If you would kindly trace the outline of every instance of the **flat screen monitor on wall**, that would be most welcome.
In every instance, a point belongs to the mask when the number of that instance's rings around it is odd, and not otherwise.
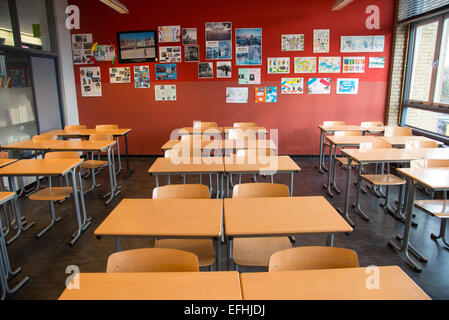
[[[118,53],[119,63],[131,63],[154,62],[158,62],[158,50],[157,31],[151,30],[149,31],[139,31],[119,32],[117,33]]]

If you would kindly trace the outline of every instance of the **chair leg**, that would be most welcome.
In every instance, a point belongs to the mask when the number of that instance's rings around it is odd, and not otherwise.
[[[41,237],[48,231],[58,222],[62,219],[60,217],[56,218],[55,215],[54,203],[53,201],[49,201],[50,207],[51,219],[51,223],[45,228],[40,232],[38,233],[36,237],[39,238]]]

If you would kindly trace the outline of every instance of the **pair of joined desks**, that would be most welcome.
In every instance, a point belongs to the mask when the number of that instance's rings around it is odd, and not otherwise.
[[[231,152],[236,150],[247,149],[266,149],[276,151],[277,147],[273,140],[268,140],[259,139],[255,140],[251,140],[245,139],[240,141],[234,140],[225,140],[218,139],[209,141],[195,140],[184,141],[176,140],[170,140],[165,143],[162,147],[162,151],[173,150],[179,150],[183,149],[188,150],[197,149],[203,151],[214,151],[218,152],[223,151],[226,153]]]

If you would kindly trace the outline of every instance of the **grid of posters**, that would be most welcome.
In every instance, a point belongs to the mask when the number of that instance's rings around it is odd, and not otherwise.
[[[114,68],[109,68],[110,82],[111,84],[115,84],[130,83],[131,81],[131,68],[129,67],[112,67]]]
[[[343,60],[343,73],[364,73],[365,71],[365,57],[344,57]]]
[[[258,103],[276,103],[277,101],[277,87],[255,87],[255,102]]]
[[[340,73],[341,71],[341,58],[339,57],[320,57],[319,60],[319,73]]]
[[[294,73],[316,73],[317,67],[317,58],[315,57],[295,57],[294,62]]]
[[[281,50],[284,51],[304,51],[304,34],[283,34],[285,35],[281,35]]]
[[[248,103],[248,88],[246,87],[227,87],[226,90],[226,103]]]
[[[313,39],[314,45],[313,52],[316,53],[327,53],[329,52],[330,42],[330,30],[326,29],[317,29],[319,30],[314,30],[314,41]]]
[[[207,78],[213,78],[213,64],[212,62],[208,62],[204,63],[205,62],[201,62],[199,63],[198,64],[198,76],[200,79]]]
[[[94,54],[96,62],[97,61],[113,61],[116,55],[115,46],[111,45],[98,45],[95,49]]]
[[[72,37],[72,42],[73,60],[74,64],[93,64],[92,58],[93,54],[91,50],[93,45],[92,34],[73,34]]]
[[[228,60],[232,59],[232,23],[228,22],[211,22],[205,24],[206,42],[206,59],[211,60]]]
[[[155,69],[156,76],[156,80],[176,80],[177,78],[177,68],[176,64],[156,64]]]
[[[180,30],[181,30],[180,26],[159,26],[158,29],[158,38],[160,43],[179,42],[180,42],[181,33]]]
[[[385,57],[370,57],[369,60],[369,68],[377,68],[384,69],[385,67],[386,60]]]
[[[337,78],[337,94],[346,94],[355,95],[358,93],[359,83],[359,79],[343,79],[339,78],[338,80]]]
[[[268,74],[286,74],[290,73],[290,58],[288,57],[284,57],[282,58],[268,58]]]
[[[385,40],[385,36],[341,36],[341,52],[384,52]]]
[[[310,78],[308,82],[308,86],[309,94],[330,94],[331,92],[331,78]]]
[[[134,78],[135,88],[139,89],[142,88],[150,88],[150,83],[149,66],[135,66],[134,69]]]
[[[304,83],[303,78],[282,78],[281,84],[281,94],[303,94],[304,88]]]
[[[177,98],[176,85],[156,85],[155,88],[155,100],[158,101],[175,101]]]
[[[217,73],[217,78],[231,78],[232,76],[232,65],[231,61],[218,61],[216,64],[216,70],[217,68],[216,75]]]
[[[197,28],[183,28],[182,31],[182,41],[183,45],[188,45],[197,44]]]
[[[159,62],[164,63],[175,63],[182,62],[181,51],[181,46],[175,46],[171,47],[159,47]]]
[[[240,29],[236,29],[236,65],[262,65],[262,28],[242,28]]]
[[[250,84],[248,85],[256,84],[260,84],[261,82],[261,69],[259,68],[239,68],[238,72],[239,74],[239,84],[244,84],[242,85]]]
[[[199,60],[199,46],[195,45],[193,46],[185,46],[184,48],[185,58],[185,62],[198,62]]]
[[[102,91],[101,76],[100,67],[80,67],[81,92],[83,97],[102,97]]]

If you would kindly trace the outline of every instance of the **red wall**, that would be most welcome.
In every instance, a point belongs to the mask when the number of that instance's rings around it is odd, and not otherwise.
[[[192,125],[192,120],[217,121],[220,126],[232,126],[233,122],[255,122],[270,129],[279,129],[279,154],[318,154],[319,132],[316,126],[326,120],[343,120],[353,125],[364,121],[383,121],[386,107],[391,46],[394,21],[394,0],[357,0],[344,9],[336,12],[330,10],[334,0],[284,0],[279,2],[270,0],[175,1],[120,0],[130,9],[130,14],[124,15],[117,13],[97,0],[71,0],[70,4],[79,5],[81,14],[81,29],[72,33],[93,33],[94,42],[101,44],[116,43],[116,31],[153,30],[162,25],[178,25],[197,28],[201,62],[205,60],[205,22],[233,22],[233,28],[263,27],[263,45],[262,86],[277,86],[280,92],[281,77],[303,77],[306,84],[308,77],[330,76],[326,74],[293,74],[293,57],[298,56],[366,56],[366,74],[330,74],[333,82],[331,95],[308,95],[306,87],[304,95],[282,95],[278,92],[278,103],[254,104],[254,86],[249,86],[249,104],[225,104],[225,87],[238,86],[238,70],[235,64],[235,43],[233,43],[233,60],[232,79],[198,79],[198,68],[196,63],[178,63],[178,81],[155,81],[154,63],[144,63],[140,65],[150,65],[151,89],[135,89],[133,81],[129,84],[109,84],[109,68],[112,62],[96,62],[101,68],[103,88],[103,96],[98,98],[81,97],[79,66],[74,66],[77,89],[80,123],[93,127],[97,124],[115,123],[122,128],[132,128],[134,132],[130,136],[130,154],[162,154],[160,148],[168,139],[173,129]],[[386,35],[385,53],[340,53],[340,37],[344,35]],[[281,53],[281,34],[305,33],[305,52]],[[291,75],[267,75],[267,57],[291,56]],[[331,29],[330,54],[313,54],[313,29]],[[359,95],[336,95],[336,79],[340,77],[360,78]],[[177,100],[173,102],[155,102],[153,86],[158,84],[177,84]],[[367,30],[365,26],[365,8],[373,4],[380,8],[381,30]],[[368,56],[386,56],[387,65],[386,69],[368,69]],[[116,62],[115,66],[133,66],[133,64],[120,65]]]

